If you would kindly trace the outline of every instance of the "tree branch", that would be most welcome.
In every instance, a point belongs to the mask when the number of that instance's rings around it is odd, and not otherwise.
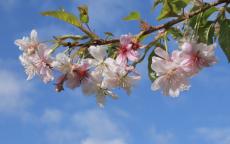
[[[218,0],[218,1],[205,6],[198,10],[186,15],[184,15],[178,18],[173,20],[161,25],[157,26],[152,26],[147,30],[139,33],[139,37],[141,37],[162,29],[166,29],[170,27],[187,19],[189,19],[199,14],[200,13],[204,12],[213,7],[224,3],[229,3],[230,1],[230,0]]]
[[[230,1],[230,0],[219,0],[217,1],[205,6],[198,10],[193,12],[186,15],[180,16],[179,18],[175,19],[172,20],[164,24],[163,24],[156,26],[151,26],[148,30],[142,31],[138,34],[137,33],[137,38],[139,39],[144,36],[145,36],[154,32],[162,29],[166,29],[185,20],[188,19],[190,19],[195,16],[201,13],[206,11],[211,8],[219,5],[225,3],[229,3]],[[118,43],[119,41],[119,39],[107,40],[103,40],[97,39],[99,40],[96,40],[91,43],[86,44],[85,46],[96,45],[105,45],[109,44]],[[84,45],[83,43],[82,45]]]
[[[218,1],[211,3],[200,8],[200,9],[188,14],[183,15],[164,24],[163,24],[156,26],[150,26],[148,30],[142,31],[136,35],[137,39],[139,40],[143,37],[154,32],[159,31],[157,30],[167,29],[174,25],[179,23],[185,20],[190,19],[195,16],[201,13],[206,11],[211,8],[219,5],[225,3],[229,3],[230,1],[230,0],[218,0]],[[110,44],[119,43],[119,39],[106,40],[102,39],[94,39],[90,41],[85,43],[77,43],[72,44],[73,46],[78,47],[88,47],[92,45],[106,45]],[[94,36],[94,38],[97,38],[97,36]]]

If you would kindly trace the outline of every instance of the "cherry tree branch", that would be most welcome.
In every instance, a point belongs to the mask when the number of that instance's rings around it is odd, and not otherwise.
[[[211,3],[200,8],[200,9],[190,13],[186,14],[183,15],[164,24],[163,24],[156,26],[150,26],[149,29],[145,30],[146,31],[141,31],[140,33],[136,35],[138,40],[139,40],[143,37],[159,30],[166,29],[170,28],[172,26],[188,19],[190,19],[195,16],[201,13],[206,11],[211,8],[219,5],[225,3],[229,3],[230,1],[230,0],[218,0],[218,1]],[[95,45],[105,45],[110,44],[119,43],[119,39],[106,40],[100,39],[96,39],[87,43],[79,44],[76,46],[90,47],[88,46]]]
[[[147,30],[139,33],[139,37],[141,37],[162,29],[166,29],[185,20],[190,19],[195,16],[201,13],[206,11],[211,8],[224,3],[229,3],[230,1],[230,0],[219,0],[217,1],[212,3],[204,6],[200,8],[200,9],[188,14],[183,15],[178,18],[161,25],[157,26],[152,26]]]

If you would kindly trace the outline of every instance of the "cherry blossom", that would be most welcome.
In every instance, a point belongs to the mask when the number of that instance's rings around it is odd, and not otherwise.
[[[52,62],[51,66],[56,69],[65,74],[71,71],[72,64],[71,60],[66,54],[62,53],[58,53],[56,56],[56,59]]]
[[[23,53],[19,58],[21,62],[25,69],[25,71],[28,76],[27,80],[31,80],[35,75],[39,75],[43,81],[44,83],[48,83],[48,82],[53,80],[54,78],[52,74],[52,71],[50,65],[52,61],[51,57],[49,55],[49,49],[45,48],[47,47],[42,47],[45,45],[39,45],[38,49],[37,50],[34,54],[30,55]]]
[[[125,64],[127,64],[127,60],[133,61],[137,61],[139,58],[139,54],[137,50],[139,46],[139,44],[138,43],[134,43],[132,39],[134,38],[130,35],[122,35],[120,38],[120,46],[118,50],[118,55],[116,59],[119,64],[127,65]]]
[[[181,45],[180,50],[181,48],[181,52],[180,56],[183,60],[182,64],[186,67],[183,68],[186,68],[186,71],[189,71],[194,74],[200,71],[202,68],[211,66],[218,62],[215,56],[215,47],[212,43],[212,45],[208,45],[203,43],[198,43],[195,41],[186,41]]]
[[[19,49],[26,53],[31,54],[33,54],[38,48],[40,44],[38,39],[37,36],[37,32],[36,30],[32,30],[30,36],[31,37],[24,37],[21,39],[16,40],[15,43],[18,47],[19,45]]]
[[[25,72],[28,77],[27,76],[27,80],[31,80],[37,73],[37,71],[36,67],[33,62],[32,60],[31,62],[31,57],[30,57],[24,53],[23,54],[19,56],[19,59],[21,63],[25,69]]]
[[[131,89],[136,83],[136,82],[140,80],[140,75],[136,73],[133,75],[131,76],[127,74],[134,69],[131,70],[131,69],[126,67],[122,65],[120,65],[115,61],[110,61],[109,64],[110,71],[106,71],[104,74],[104,79],[102,83],[102,87],[111,89],[119,87],[123,88],[129,94],[131,93]],[[130,69],[130,71],[128,70],[129,69]]]
[[[168,53],[162,49],[158,47],[157,49],[156,47],[155,53],[160,56],[158,57],[154,56],[152,59],[152,68],[156,73],[158,77],[153,83],[152,86],[152,90],[155,90],[162,89],[164,95],[167,95],[175,97],[179,95],[181,91],[188,90],[190,86],[189,86],[188,82],[188,78],[185,72],[181,67],[181,66],[172,60]]]
[[[89,76],[88,69],[89,69],[89,65],[85,63],[81,64],[73,64],[71,68],[71,70],[68,74],[67,72],[67,79],[66,83],[69,88],[73,89],[80,86],[82,83],[83,82],[88,80]]]
[[[40,45],[38,49],[36,55],[35,53],[34,59],[31,60],[35,62],[34,63],[37,69],[38,73],[42,79],[44,83],[48,83],[48,82],[53,80],[54,78],[52,74],[51,66],[52,60],[52,59],[49,54],[49,52],[50,50],[44,47],[40,47],[43,45]]]
[[[141,77],[137,72],[134,66],[129,65],[129,61],[135,62],[139,60],[139,55],[138,50],[142,47],[132,35],[122,35],[120,38],[120,44],[115,53],[118,53],[117,58],[109,57],[108,52],[108,45],[96,45],[87,47],[87,55],[82,57],[74,57],[70,52],[68,56],[65,52],[57,54],[55,60],[51,56],[51,51],[45,43],[39,43],[36,30],[32,30],[30,37],[25,37],[22,39],[16,40],[15,43],[19,46],[23,53],[19,58],[25,69],[26,74],[28,75],[27,79],[31,80],[36,74],[42,79],[44,83],[48,83],[54,79],[52,70],[56,70],[62,74],[56,79],[56,91],[59,92],[64,90],[64,84],[71,89],[80,88],[85,95],[95,95],[97,102],[100,107],[104,107],[107,96],[116,99],[119,97],[113,92],[116,88],[121,88],[126,91],[129,96],[132,89]],[[168,96],[177,97],[181,92],[189,89],[190,87],[188,80],[204,68],[211,66],[217,62],[214,50],[214,45],[208,45],[194,41],[184,40],[177,50],[173,50],[171,55],[166,51],[161,48],[157,47],[154,51],[156,55],[152,57],[152,63],[151,67],[154,72],[156,72],[157,77],[150,88],[153,90],[162,90],[163,94]]]
[[[106,46],[90,46],[88,49],[89,52],[93,58],[88,58],[84,60],[87,61],[91,66],[96,67],[96,70],[101,72],[106,66],[104,62],[105,62],[105,59],[107,55],[107,51],[108,47]]]
[[[52,66],[56,69],[63,73],[63,75],[58,78],[56,86],[57,90],[58,91],[64,90],[63,89],[63,85],[65,81],[67,86],[68,87],[72,89],[75,89],[76,87],[80,87],[81,83],[88,78],[89,74],[88,73],[89,68],[89,64],[84,62],[80,63],[73,63],[70,57],[63,53],[59,53],[58,55],[57,53],[56,59],[57,60],[53,61]]]
[[[104,106],[106,97],[109,96],[114,99],[116,99],[119,97],[110,90],[106,88],[103,88],[102,85],[103,78],[101,74],[97,71],[93,71],[90,73],[90,77],[86,82],[85,80],[82,84],[82,90],[85,95],[96,95],[96,99],[99,106],[103,108]]]
[[[108,47],[106,46],[92,46],[88,48],[89,52],[93,58],[89,58],[82,60],[85,61],[91,65],[91,67],[94,67],[97,72],[101,73],[102,76],[105,72],[109,71],[110,72],[112,68],[111,69],[111,65],[115,65],[113,64],[117,63],[115,60],[109,57],[105,57],[107,56],[107,51]]]

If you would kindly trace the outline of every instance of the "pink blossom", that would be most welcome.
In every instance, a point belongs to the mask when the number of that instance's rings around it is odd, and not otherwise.
[[[37,33],[36,30],[32,30],[30,36],[31,37],[24,37],[21,39],[16,40],[15,43],[18,47],[19,45],[19,49],[26,53],[31,54],[33,54],[38,48],[40,44],[37,37]]]
[[[104,78],[102,82],[102,87],[107,89],[111,89],[119,87],[123,88],[129,95],[131,93],[131,89],[136,83],[136,82],[140,80],[140,75],[136,73],[133,67],[127,67],[123,65],[119,65],[116,61],[110,60],[111,61],[107,61],[107,62],[109,66],[109,70],[105,71],[103,77],[104,75]],[[133,75],[132,76],[128,75],[129,71],[131,73],[132,71]]]
[[[90,95],[94,94],[96,95],[96,99],[99,106],[103,108],[105,103],[106,97],[110,96],[111,98],[116,99],[119,97],[110,90],[106,88],[104,88],[100,85],[102,85],[103,78],[102,74],[98,71],[92,71],[89,76],[89,79],[87,81],[83,81],[82,86],[82,90],[85,95]]]
[[[90,66],[87,62],[89,61],[83,61],[79,63],[75,63],[71,62],[73,61],[70,57],[63,53],[59,53],[56,57],[56,60],[52,62],[52,67],[53,67],[63,73],[63,75],[58,78],[57,81],[56,86],[58,90],[59,91],[63,90],[63,85],[65,81],[67,86],[68,87],[72,89],[73,89],[80,86],[84,81],[88,80],[89,76],[89,66]]]
[[[118,55],[116,59],[116,60],[119,64],[123,64],[123,65],[127,64],[127,60],[133,61],[137,61],[139,58],[139,54],[137,50],[139,46],[139,45],[133,43],[132,38],[132,36],[130,35],[122,35],[120,39],[120,46],[118,51]]]
[[[207,67],[214,65],[217,61],[216,57],[215,56],[215,49],[214,45],[209,45],[209,46],[203,43],[197,43],[194,41],[190,41],[192,42],[185,42],[181,45],[180,59],[182,60],[181,64],[183,65],[185,70],[193,74],[195,74],[201,70],[202,68]]]
[[[53,80],[54,78],[52,74],[51,66],[52,60],[52,59],[49,54],[49,49],[46,48],[45,45],[39,45],[39,48],[38,48],[36,56],[34,57],[34,61],[35,65],[37,68],[38,73],[42,79],[44,83],[48,83],[48,82]]]
[[[184,71],[178,63],[174,62],[167,52],[160,48],[156,48],[155,52],[159,57],[154,56],[152,59],[152,68],[156,73],[158,77],[153,83],[152,86],[152,90],[156,91],[154,90],[162,89],[164,95],[167,95],[175,97],[179,95],[181,90],[182,91],[189,89],[188,78],[185,71]]]
[[[28,80],[32,79],[36,74],[40,76],[44,83],[48,83],[50,81],[54,79],[52,73],[52,71],[50,65],[52,61],[51,57],[49,55],[49,49],[47,49],[45,45],[39,45],[39,46],[35,53],[31,55],[29,55],[25,53],[22,54],[19,58],[21,62],[25,69],[25,71],[28,76]]]
[[[80,86],[82,82],[83,82],[88,80],[89,76],[88,69],[89,71],[89,65],[85,63],[81,64],[73,64],[71,68],[71,70],[68,74],[67,72],[67,79],[66,83],[69,88],[73,89]]]
[[[27,76],[27,80],[31,80],[37,73],[37,69],[32,60],[30,59],[32,58],[24,53],[23,54],[19,56],[19,59],[21,63],[25,69],[25,72],[28,77]]]

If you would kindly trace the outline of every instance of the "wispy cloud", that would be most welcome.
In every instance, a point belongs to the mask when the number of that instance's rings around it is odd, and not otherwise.
[[[32,87],[19,78],[18,77],[15,73],[11,72],[10,70],[0,69],[0,113],[9,114],[20,114],[25,112],[26,111],[26,107],[30,104],[30,102],[27,96],[27,91],[28,93],[31,88]]]
[[[169,131],[163,132],[156,131],[158,130],[155,128],[151,128],[150,131],[151,138],[153,142],[153,143],[160,144],[172,144],[174,139],[174,134]]]
[[[44,113],[41,118],[41,121],[44,123],[52,124],[50,123],[58,124],[62,119],[62,111],[55,109],[46,109]]]
[[[108,114],[102,111],[96,110],[90,110],[82,112],[78,112],[73,115],[71,115],[67,118],[65,118],[65,123],[67,123],[64,128],[56,127],[51,128],[47,130],[47,134],[49,142],[49,143],[62,144],[72,144],[76,143],[83,144],[126,144],[127,142],[126,137],[127,139],[126,134],[119,125],[119,124],[115,122],[110,118]]]
[[[230,142],[230,128],[201,128],[197,129],[197,132],[200,137],[210,144],[229,144]]]

